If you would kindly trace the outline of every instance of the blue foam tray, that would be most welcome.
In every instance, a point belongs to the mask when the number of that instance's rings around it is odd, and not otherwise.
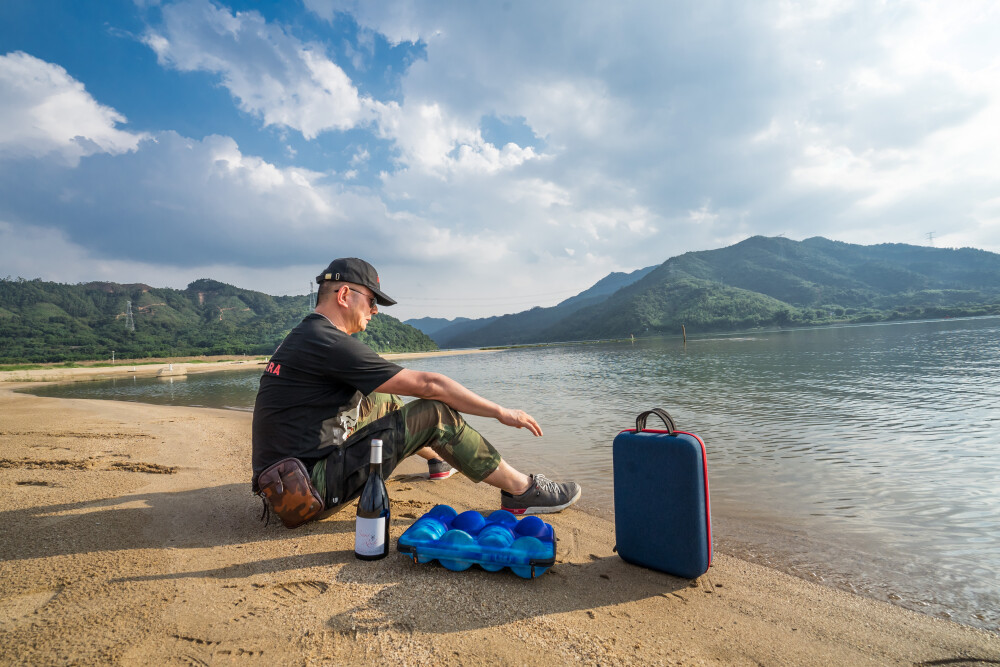
[[[521,578],[533,578],[542,574],[555,563],[555,533],[551,525],[532,515],[519,520],[513,513],[498,509],[485,518],[477,511],[467,511],[459,514],[449,505],[438,505],[420,517],[400,537],[397,543],[397,550],[413,559],[414,563],[425,563],[436,560],[448,570],[463,571],[476,564],[485,570],[493,572],[508,567]]]

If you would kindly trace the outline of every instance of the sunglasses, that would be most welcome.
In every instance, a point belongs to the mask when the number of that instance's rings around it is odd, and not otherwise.
[[[348,286],[348,289],[359,294],[368,299],[369,309],[375,309],[377,301],[375,296],[370,297],[364,293],[357,290]]]

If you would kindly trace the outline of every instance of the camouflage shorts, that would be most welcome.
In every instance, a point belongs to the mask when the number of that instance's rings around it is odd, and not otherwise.
[[[379,437],[383,442],[383,474],[386,478],[401,461],[424,447],[430,447],[440,457],[475,482],[481,482],[496,469],[501,459],[500,454],[452,408],[438,401],[418,399],[405,404],[395,395],[372,393],[363,400],[360,407],[360,416],[355,432],[332,455],[312,466],[311,480],[330,508],[349,502],[359,495],[368,475],[371,439]]]

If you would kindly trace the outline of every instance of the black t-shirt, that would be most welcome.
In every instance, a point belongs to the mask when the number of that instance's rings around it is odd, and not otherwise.
[[[278,460],[289,457],[299,458],[308,466],[327,456],[349,436],[357,421],[359,404],[364,397],[396,375],[403,368],[382,358],[366,345],[338,329],[324,316],[313,312],[291,331],[273,355],[261,378],[253,415],[252,438],[252,455],[254,488],[259,473]]]

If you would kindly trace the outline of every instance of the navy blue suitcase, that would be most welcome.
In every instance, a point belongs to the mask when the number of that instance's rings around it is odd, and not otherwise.
[[[637,417],[636,428],[619,432],[613,443],[615,525],[618,555],[627,562],[686,578],[696,578],[708,570],[712,557],[711,521],[705,444],[698,436],[676,430],[669,414],[659,408],[642,413]],[[656,415],[664,421],[667,430],[644,428],[649,415]]]

